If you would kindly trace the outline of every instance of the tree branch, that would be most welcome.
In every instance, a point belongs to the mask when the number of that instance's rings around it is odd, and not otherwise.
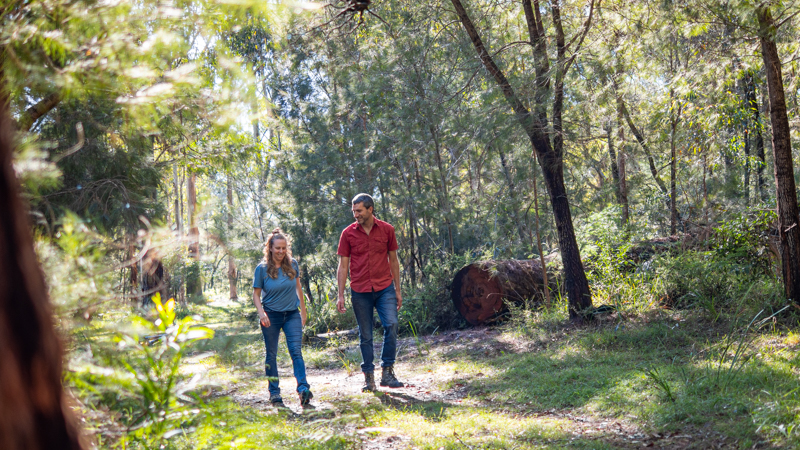
[[[50,94],[42,99],[37,103],[26,110],[16,123],[16,127],[18,131],[25,132],[29,131],[35,121],[42,117],[58,105],[62,99],[61,92],[56,92]]]

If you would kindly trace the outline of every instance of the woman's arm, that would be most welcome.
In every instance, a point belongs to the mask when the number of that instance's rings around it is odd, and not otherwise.
[[[299,275],[296,279],[296,289],[298,297],[300,300],[300,309],[302,324],[302,326],[305,326],[307,319],[307,314],[306,307],[305,296],[303,292]]]
[[[253,295],[253,301],[256,308],[258,312],[258,316],[260,320],[261,325],[266,328],[270,328],[270,323],[269,319],[267,315],[263,309],[261,302],[261,288],[254,288]]]

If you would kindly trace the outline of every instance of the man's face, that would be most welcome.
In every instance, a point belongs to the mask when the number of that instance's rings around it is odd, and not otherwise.
[[[362,225],[368,221],[372,218],[373,207],[367,208],[364,207],[363,203],[357,203],[352,206],[352,210],[354,218],[358,223]]]

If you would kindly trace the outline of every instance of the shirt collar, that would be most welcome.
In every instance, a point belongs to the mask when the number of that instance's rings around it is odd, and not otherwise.
[[[366,234],[366,233],[361,224],[356,221],[353,225],[356,227],[354,228],[360,230]],[[377,218],[374,218],[374,222],[373,229],[378,228],[380,228],[379,221]]]

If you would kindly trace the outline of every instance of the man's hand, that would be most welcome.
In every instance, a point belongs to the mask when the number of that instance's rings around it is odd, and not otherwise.
[[[401,293],[399,289],[397,289],[396,292],[397,305],[397,309],[398,311],[401,309],[403,301]]]
[[[345,313],[347,310],[345,306],[345,303],[344,296],[339,296],[337,302],[336,306],[339,313]]]
[[[268,328],[271,326],[270,321],[266,313],[265,312],[261,312],[260,322],[263,327]]]

